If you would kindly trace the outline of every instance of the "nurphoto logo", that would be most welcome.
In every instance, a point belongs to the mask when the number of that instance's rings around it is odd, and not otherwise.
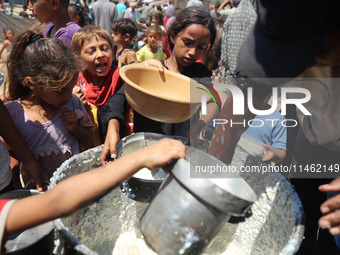
[[[302,105],[306,103],[311,99],[311,95],[310,91],[304,88],[292,87],[282,87],[280,92],[281,96],[281,114],[285,116],[287,112],[287,105],[291,104],[296,106],[304,115],[313,115]],[[253,114],[258,115],[268,115],[273,113],[277,109],[278,103],[278,88],[274,87],[272,89],[272,103],[270,109],[263,110],[255,109],[253,102],[253,88],[248,86],[247,91],[247,104],[248,108]],[[242,90],[238,86],[223,84],[219,84],[222,88],[226,88],[232,93],[233,97],[233,115],[244,115],[245,97]],[[261,127],[266,123],[262,120],[256,120],[254,119],[247,121],[244,119],[243,121],[233,122],[232,120],[220,119],[213,119],[213,126],[216,127],[216,125],[229,123],[231,126],[235,125],[239,125],[255,127]],[[203,94],[201,100],[201,107],[202,115],[207,115],[207,103],[206,94]],[[286,119],[280,124],[286,127],[294,127],[297,125],[297,121],[293,119]],[[291,99],[287,98],[288,93],[301,94],[301,98],[297,98]],[[279,119],[266,119],[265,121],[269,121],[273,127]],[[212,93],[205,91],[213,98]]]

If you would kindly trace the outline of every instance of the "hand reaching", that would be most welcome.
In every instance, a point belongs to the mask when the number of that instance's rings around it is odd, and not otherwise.
[[[324,229],[327,228],[332,235],[340,235],[340,211],[337,209],[340,209],[340,194],[339,194],[325,201],[320,207],[321,212],[325,214],[327,214],[326,215],[320,218],[319,221],[319,226]],[[329,184],[322,185],[318,188],[323,192],[331,193],[340,192],[340,178],[338,178],[334,180]]]
[[[107,133],[104,144],[102,153],[100,159],[102,165],[106,165],[106,159],[109,158],[115,159],[117,156],[116,146],[120,139],[119,130],[119,123],[116,119],[112,119],[111,121],[110,119],[108,126]]]
[[[185,158],[185,146],[182,142],[173,139],[165,138],[141,150],[145,154],[141,156],[145,159],[145,167],[151,170],[154,170],[165,165],[174,159],[179,158]]]

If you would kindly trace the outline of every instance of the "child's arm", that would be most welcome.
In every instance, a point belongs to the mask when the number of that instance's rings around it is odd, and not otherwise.
[[[69,109],[65,108],[61,110],[59,114],[60,114],[66,127],[79,141],[80,142],[92,143],[94,140],[94,130],[87,128],[80,127],[78,123],[78,118],[76,113]]]
[[[10,151],[11,160],[10,167],[12,170],[12,176],[13,188],[16,189],[22,189],[20,178],[20,161],[12,151]]]
[[[0,125],[0,134],[3,138],[9,145],[20,160],[22,161],[29,173],[34,179],[37,185],[37,189],[40,191],[46,189],[46,184],[43,184],[43,178],[47,178],[44,180],[48,180],[46,174],[38,163],[33,156],[31,152],[22,138],[6,107],[1,100],[0,103],[0,114],[1,118]]]
[[[188,137],[190,140],[190,145],[194,147],[198,146],[197,145],[197,142],[201,131],[209,124],[218,113],[219,111],[219,107],[213,102],[208,104],[207,105],[207,113],[206,115],[202,115],[199,120],[194,123],[190,129],[188,136]]]
[[[119,90],[110,97],[106,104],[99,109],[97,113],[98,118],[99,128],[102,137],[105,137],[104,145],[101,157],[101,162],[104,166],[105,160],[109,155],[114,159],[117,155],[116,150],[116,146],[121,136],[125,134],[126,130],[125,117],[128,112],[130,107],[125,96],[125,84]]]
[[[285,158],[286,154],[286,151],[282,149],[273,149],[270,145],[266,144],[263,144],[263,147],[266,148],[266,154],[263,158],[262,156],[262,161],[267,162],[265,161],[270,161],[276,163],[282,162]]]
[[[104,165],[106,164],[106,160],[109,155],[112,159],[116,158],[117,154],[116,148],[118,141],[119,143],[120,137],[119,133],[120,131],[120,124],[118,120],[116,119],[111,119],[108,124],[107,133],[104,144],[102,153],[100,159],[101,163]]]
[[[5,236],[13,234],[51,220],[71,214],[85,207],[99,198],[104,195],[121,182],[129,178],[141,168],[146,167],[152,170],[164,165],[174,159],[181,157],[185,157],[185,146],[181,142],[170,139],[164,139],[145,148],[127,155],[107,165],[71,177],[59,183],[52,189],[40,194],[21,199],[15,202],[10,210],[6,223],[5,232]]]
[[[0,50],[0,58],[1,60],[1,56],[5,48],[8,47],[9,44],[7,40],[6,39],[2,46]]]

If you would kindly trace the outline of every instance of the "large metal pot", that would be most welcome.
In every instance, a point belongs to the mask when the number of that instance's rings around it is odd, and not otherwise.
[[[251,208],[252,216],[238,224],[225,223],[223,227],[203,253],[208,255],[228,255],[232,254],[255,255],[264,255],[271,254],[292,255],[297,251],[303,238],[304,231],[302,206],[299,198],[292,186],[280,173],[273,172],[259,173],[238,173],[255,192],[258,198]],[[55,254],[64,255],[63,249],[64,241],[71,245],[74,254],[91,255],[95,254],[106,255],[113,254],[114,249],[123,243],[129,252],[115,254],[137,254],[135,245],[144,241],[139,230],[140,224],[139,220],[149,204],[136,201],[129,198],[118,187],[85,209],[70,216],[54,221],[56,229],[60,235],[55,245],[61,249]],[[101,145],[76,155],[65,161],[62,165],[54,174],[49,188],[53,187],[59,182],[69,177],[92,169],[101,165],[100,160],[103,145]],[[243,167],[259,167],[263,162],[241,150],[236,149],[232,164],[239,170]],[[119,238],[135,231],[135,237],[128,236],[127,242],[120,242]],[[148,253],[142,251],[143,255]]]
[[[6,254],[19,255],[31,255],[35,254],[44,255],[48,255],[52,254],[54,246],[54,230],[52,222],[48,222],[27,230],[15,235],[10,236],[7,241],[5,245],[7,252]],[[39,192],[35,190],[26,190],[17,190],[1,194],[0,199],[18,199],[26,197],[33,195],[39,194]],[[37,206],[36,204],[31,206]]]
[[[256,201],[256,194],[244,180],[238,175],[232,172],[227,173],[223,172],[223,176],[209,174],[203,171],[197,171],[196,167],[215,166],[222,168],[227,166],[217,159],[206,153],[192,147],[187,147],[186,159],[179,159],[174,166],[171,173],[165,180],[151,203],[141,218],[140,223],[141,231],[147,243],[158,253],[163,255],[178,254],[200,254],[203,250],[212,240],[232,215],[241,216],[249,215],[248,213],[252,204]]]

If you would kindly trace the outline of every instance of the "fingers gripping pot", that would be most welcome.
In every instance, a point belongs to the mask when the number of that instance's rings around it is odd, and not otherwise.
[[[163,255],[174,254],[197,254],[201,253],[228,220],[233,216],[244,217],[248,215],[251,206],[256,200],[256,195],[250,187],[240,176],[235,173],[229,172],[211,173],[204,170],[210,167],[215,167],[215,169],[228,169],[228,166],[212,156],[204,152],[192,147],[187,147],[187,157],[184,159],[179,159],[174,165],[172,171],[165,180],[147,209],[144,213],[140,220],[140,227],[146,241],[156,252]]]

